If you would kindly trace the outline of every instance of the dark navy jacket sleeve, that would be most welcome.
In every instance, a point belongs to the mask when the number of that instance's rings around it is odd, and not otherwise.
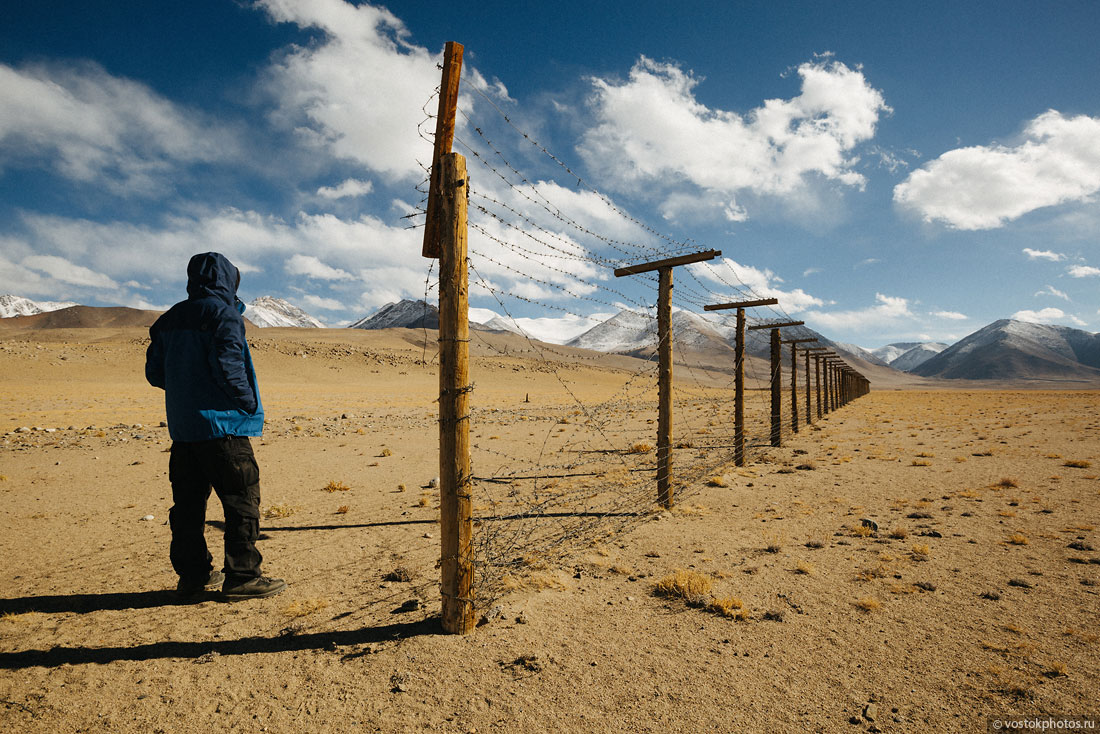
[[[245,360],[245,327],[242,319],[234,312],[232,316],[220,318],[215,327],[210,358],[211,371],[222,390],[247,413],[254,413],[257,408],[257,401]]]
[[[158,336],[155,325],[150,330],[151,341],[147,351],[147,357],[145,367],[146,380],[153,386],[165,390],[166,382],[164,363],[165,354],[163,342]]]

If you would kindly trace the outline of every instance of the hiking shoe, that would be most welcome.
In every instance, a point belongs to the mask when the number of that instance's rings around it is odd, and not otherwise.
[[[197,581],[191,580],[180,579],[177,585],[176,592],[177,597],[182,598],[186,598],[194,596],[205,590],[215,589],[223,585],[225,578],[224,573],[219,570],[212,570],[206,578]]]
[[[269,597],[282,592],[286,587],[285,581],[281,579],[276,579],[260,576],[231,584],[227,579],[222,588],[223,597],[227,600],[232,601]]]

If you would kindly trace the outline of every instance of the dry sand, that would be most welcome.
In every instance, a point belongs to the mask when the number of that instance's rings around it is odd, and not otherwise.
[[[1100,392],[879,389],[758,455],[752,466],[708,468],[716,480],[679,488],[682,501],[671,511],[652,512],[626,532],[577,548],[565,563],[534,562],[508,577],[510,592],[486,607],[488,622],[465,638],[439,634],[437,502],[426,486],[436,471],[434,356],[411,333],[272,330],[250,332],[269,421],[264,439],[254,442],[262,473],[263,509],[281,517],[263,520],[265,571],[291,584],[283,595],[252,602],[175,604],[167,555],[169,494],[161,394],[142,381],[144,330],[121,328],[0,332],[0,371],[4,376],[0,432],[0,729],[19,732],[306,731],[582,732],[985,731],[987,718],[1011,715],[1100,716],[1100,479]],[[573,391],[584,403],[621,391],[637,362],[562,350],[539,362],[518,341],[476,346],[476,442],[531,461],[556,436],[583,430],[571,424],[527,430],[544,416],[569,415]],[[707,440],[724,376],[707,374],[685,387],[703,402],[699,417],[677,416],[698,440]],[[676,574],[711,588],[687,599],[656,595],[656,586]],[[621,416],[648,432],[646,402]],[[221,532],[211,522],[207,538],[217,557]],[[385,580],[399,568],[410,580]],[[330,481],[351,489],[326,493]]]

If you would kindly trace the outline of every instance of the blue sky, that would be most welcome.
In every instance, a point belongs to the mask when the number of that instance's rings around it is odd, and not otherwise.
[[[615,282],[610,266],[698,247],[722,249],[723,261],[678,275],[677,306],[698,311],[701,303],[757,294],[780,297],[781,310],[833,338],[875,348],[890,341],[954,340],[1005,316],[1100,330],[1100,43],[1100,2],[517,2],[348,4],[340,0],[218,1],[38,0],[0,8],[0,291],[36,299],[162,308],[183,297],[185,260],[196,251],[220,250],[243,267],[242,297],[282,296],[330,324],[347,323],[401,297],[423,297],[432,279],[413,224],[431,144],[424,137],[444,42],[458,40],[467,49],[457,150],[470,156],[474,210],[472,303],[481,317],[507,312],[535,334],[563,340],[624,307],[639,309],[652,300],[652,281]],[[502,177],[475,162],[475,150],[496,161],[489,142],[531,185],[498,163]],[[525,132],[581,176],[583,184],[515,132]]]

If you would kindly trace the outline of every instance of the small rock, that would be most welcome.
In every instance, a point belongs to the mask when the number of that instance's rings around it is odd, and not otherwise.
[[[395,672],[391,677],[390,682],[392,687],[391,692],[399,693],[400,692],[407,692],[412,678],[411,674],[408,672]]]
[[[404,613],[418,610],[420,607],[420,600],[415,598],[405,602],[395,610],[395,613]]]
[[[925,512],[912,512],[907,515],[907,519],[932,519],[932,514]]]
[[[159,423],[159,427],[164,428],[168,425],[166,421],[162,421]]]
[[[863,718],[870,722],[874,722],[878,714],[878,708],[876,704],[872,703],[868,703],[863,710]]]
[[[1007,582],[1009,586],[1027,589],[1033,588],[1033,585],[1025,580],[1014,578]]]
[[[18,433],[28,433],[32,432],[30,427],[23,426],[18,428],[17,428],[15,432]]]
[[[193,660],[193,664],[204,664],[212,662],[221,655],[217,651],[212,651],[198,657]]]
[[[1094,547],[1085,542],[1079,540],[1071,543],[1067,546],[1071,549],[1087,552],[1091,552],[1094,551]]]
[[[496,605],[485,613],[478,622],[477,626],[483,626],[503,617],[504,613],[504,608],[500,605]]]
[[[150,514],[146,515],[141,518],[144,521],[152,521],[155,519],[154,515]]]
[[[849,719],[849,723],[853,725],[861,725],[864,721],[858,716],[853,715]]]
[[[439,477],[434,477],[428,481],[427,486],[429,488],[438,488],[440,480]]]
[[[980,598],[986,599],[994,601],[1000,601],[1001,597],[1000,593],[996,591],[986,591],[981,594]]]
[[[528,624],[528,619],[524,613],[520,613],[515,619],[516,624]]]
[[[398,567],[384,576],[384,580],[388,581],[403,582],[408,582],[412,580],[412,575],[410,571],[404,567]]]
[[[433,537],[431,533],[424,533],[422,537],[427,539],[431,539]]]
[[[872,520],[867,518],[863,518],[860,522],[863,527],[868,527],[874,532],[878,532],[878,526],[876,522]]]
[[[917,534],[922,537],[941,538],[943,537],[941,533],[937,531],[933,530],[925,530]]]

